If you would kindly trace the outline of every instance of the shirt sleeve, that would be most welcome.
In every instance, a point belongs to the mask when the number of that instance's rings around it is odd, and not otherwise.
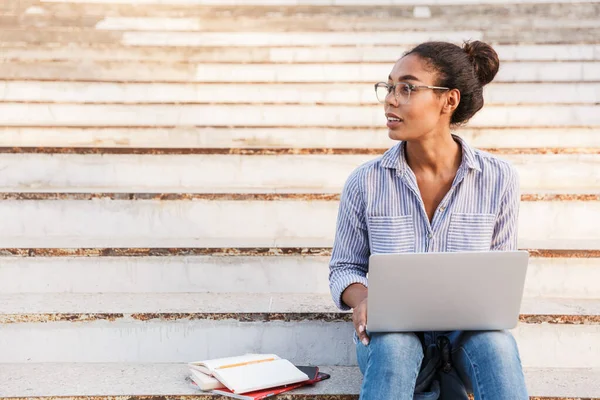
[[[511,166],[508,177],[507,187],[502,199],[499,212],[496,221],[492,239],[491,250],[501,251],[516,250],[518,245],[518,220],[520,200],[519,177],[517,171]]]
[[[342,294],[347,287],[354,283],[359,283],[367,287],[368,260],[370,255],[367,226],[365,216],[365,206],[359,184],[358,174],[354,172],[348,179],[342,191],[338,213],[336,231],[330,264],[329,283],[331,293],[333,300],[340,310],[346,311],[351,308],[342,301]]]

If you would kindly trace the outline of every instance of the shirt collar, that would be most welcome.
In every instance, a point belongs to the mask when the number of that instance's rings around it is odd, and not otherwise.
[[[382,156],[380,164],[383,168],[396,169],[398,175],[402,175],[408,168],[405,155],[405,142],[403,140],[385,152]],[[456,135],[452,134],[453,138],[462,146],[462,161],[459,169],[466,167],[481,172],[481,165],[475,154],[474,149],[469,146],[463,139]]]

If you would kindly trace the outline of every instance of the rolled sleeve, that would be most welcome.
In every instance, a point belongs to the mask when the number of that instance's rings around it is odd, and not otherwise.
[[[492,239],[491,250],[501,251],[516,250],[518,246],[518,221],[520,201],[519,177],[517,171],[511,166],[508,178],[507,187],[502,199],[495,225]]]
[[[365,218],[365,205],[359,183],[359,176],[356,170],[348,179],[342,191],[338,213],[336,232],[330,263],[329,284],[333,300],[339,309],[345,311],[351,308],[342,301],[342,294],[347,287],[354,283],[359,283],[367,287],[368,258],[370,254],[367,225]]]

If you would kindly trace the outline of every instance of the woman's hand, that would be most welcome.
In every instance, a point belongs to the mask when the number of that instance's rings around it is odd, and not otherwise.
[[[353,321],[355,329],[359,338],[364,345],[368,345],[370,339],[369,338],[366,332],[367,318],[367,305],[368,299],[366,296],[353,310]]]
[[[353,309],[353,315],[352,315],[354,327],[358,337],[365,346],[369,344],[369,338],[366,332],[367,320],[367,306],[368,290],[366,286],[360,283],[353,283],[346,288],[342,294],[342,302]]]

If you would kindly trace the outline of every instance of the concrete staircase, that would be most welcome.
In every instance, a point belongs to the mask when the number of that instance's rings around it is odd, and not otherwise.
[[[0,7],[0,228],[0,397],[159,398],[198,395],[186,379],[186,361],[251,352],[274,352],[297,363],[313,363],[332,373],[332,379],[282,398],[357,399],[361,379],[351,338],[350,314],[337,311],[329,297],[327,275],[340,189],[349,173],[359,164],[376,157],[389,147],[381,106],[376,103],[371,83],[385,79],[395,59],[414,44],[431,39],[483,39],[494,45],[503,60],[499,76],[486,90],[486,106],[459,134],[473,145],[512,160],[521,173],[522,189],[519,247],[530,250],[531,257],[520,323],[515,330],[532,399],[600,399],[600,39],[600,2],[465,0],[328,0],[258,0],[240,1],[182,0],[3,0]]]

